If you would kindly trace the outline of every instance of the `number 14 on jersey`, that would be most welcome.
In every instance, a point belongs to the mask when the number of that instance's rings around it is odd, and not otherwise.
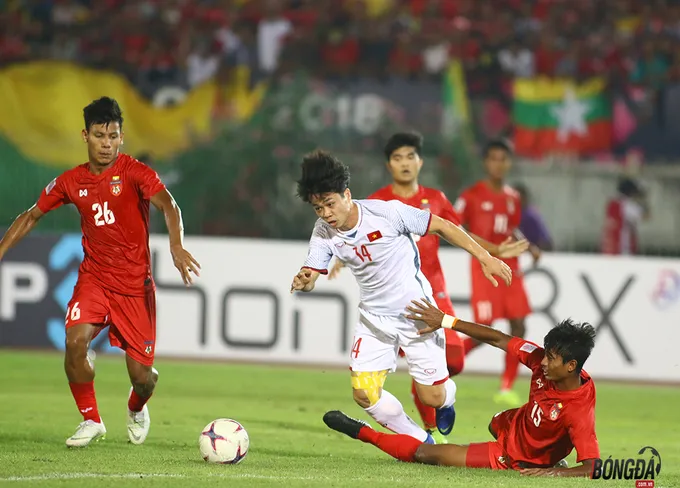
[[[355,253],[360,259],[362,263],[366,261],[372,262],[372,258],[368,250],[366,245],[362,245],[360,246],[354,246],[353,249]]]

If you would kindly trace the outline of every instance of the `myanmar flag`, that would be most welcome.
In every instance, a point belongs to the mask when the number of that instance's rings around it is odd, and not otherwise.
[[[551,153],[565,153],[583,155],[610,150],[612,142],[611,118],[612,110],[611,103],[604,93],[605,79],[595,78],[577,85],[574,81],[543,78],[515,80],[513,88],[513,113],[515,149],[518,154],[529,157],[538,157]]]

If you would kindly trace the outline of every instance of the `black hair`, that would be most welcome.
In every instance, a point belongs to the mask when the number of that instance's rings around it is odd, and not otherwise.
[[[116,100],[109,97],[102,97],[93,101],[83,109],[84,120],[85,124],[85,128],[88,132],[92,125],[113,123],[114,122],[118,122],[122,130],[123,120],[121,109]]]
[[[307,154],[303,158],[301,166],[302,170],[302,176],[297,182],[297,196],[301,198],[304,202],[309,203],[312,196],[328,193],[342,193],[349,187],[350,179],[350,173],[349,168],[338,159],[325,150],[316,150]]]
[[[619,180],[617,188],[619,193],[625,196],[633,197],[643,194],[639,184],[635,180],[628,177],[624,177]]]
[[[580,372],[585,362],[590,355],[594,346],[594,342],[596,335],[595,329],[589,323],[577,323],[570,319],[566,319],[561,322],[549,332],[544,339],[544,349],[548,352],[562,357],[564,364],[574,359],[577,362],[576,373]]]
[[[384,147],[384,154],[387,161],[389,161],[393,153],[401,147],[414,147],[418,155],[420,156],[422,151],[423,139],[422,135],[416,132],[400,132],[392,135],[388,140]]]
[[[483,157],[486,158],[492,150],[497,149],[504,150],[508,155],[512,155],[512,149],[510,143],[500,139],[496,139],[490,141],[485,144],[483,151]]]

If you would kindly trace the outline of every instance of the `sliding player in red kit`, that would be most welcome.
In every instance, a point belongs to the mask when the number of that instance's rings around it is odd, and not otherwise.
[[[487,178],[464,190],[455,203],[455,208],[459,214],[461,223],[471,233],[478,235],[492,243],[499,244],[514,236],[524,239],[518,229],[521,219],[521,201],[518,193],[505,184],[505,178],[511,166],[511,152],[508,145],[500,141],[492,141],[484,148],[484,164]],[[508,286],[500,283],[498,287],[487,286],[480,279],[481,270],[471,262],[471,303],[475,322],[490,326],[498,319],[508,319],[512,336],[525,337],[525,319],[531,312],[518,257],[503,260],[512,268],[514,281]],[[521,404],[521,399],[512,389],[518,372],[519,362],[515,354],[506,354],[505,368],[501,381],[500,391],[495,397],[495,402],[515,406]],[[466,355],[481,343],[471,338],[466,338],[463,342]],[[536,261],[540,255],[540,250],[532,244],[529,248]]]
[[[451,203],[440,190],[421,186],[418,182],[418,176],[423,164],[422,155],[423,138],[419,133],[408,132],[391,135],[384,148],[387,169],[392,177],[392,183],[380,189],[367,198],[387,201],[398,200],[408,205],[426,210],[459,226],[459,218]],[[420,254],[422,272],[431,284],[436,302],[440,309],[451,315],[454,313],[438,254],[440,239],[436,234],[421,236],[413,236]],[[446,356],[448,369],[450,376],[455,376],[463,370],[465,356],[462,341],[457,333],[446,329]],[[446,443],[445,433],[436,431],[436,410],[421,403],[416,391],[415,379],[412,383],[412,397],[421,417],[426,431],[431,434],[437,443]],[[493,245],[474,235],[470,235],[492,255],[516,255],[524,251],[528,244],[524,242],[506,243],[502,245]],[[337,260],[329,277],[333,278],[344,265]]]
[[[595,330],[590,324],[579,324],[566,320],[555,326],[544,338],[544,348],[485,326],[463,321],[446,314],[423,299],[412,304],[407,318],[424,322],[429,326],[419,331],[421,335],[429,334],[441,327],[455,330],[512,354],[532,371],[531,383],[528,402],[521,407],[498,413],[491,420],[489,430],[495,441],[462,445],[429,445],[407,435],[382,433],[374,430],[364,422],[353,419],[338,410],[325,413],[323,420],[332,429],[375,446],[401,461],[455,467],[519,470],[522,474],[532,476],[591,477],[595,460],[601,457],[595,429],[595,413],[596,393],[593,379],[582,368],[594,346]],[[568,468],[564,459],[575,447],[579,466]]]
[[[186,285],[192,284],[191,272],[198,276],[199,264],[183,246],[183,227],[180,209],[155,172],[142,163],[118,151],[123,142],[122,113],[116,101],[104,96],[84,108],[85,128],[81,134],[88,147],[88,162],[65,172],[47,186],[36,204],[17,218],[0,242],[0,257],[29,233],[45,213],[69,203],[75,205],[81,216],[84,256],[65,319],[66,333],[65,369],[71,391],[84,420],[65,444],[70,447],[84,447],[106,435],[106,429],[99,413],[94,391],[94,368],[88,356],[90,341],[107,326],[111,344],[125,350],[127,368],[132,386],[128,401],[128,438],[134,444],[142,444],[148,435],[150,420],[147,403],[153,392],[159,375],[153,367],[156,336],[155,284],[151,275],[151,260],[149,246],[149,201],[164,214],[169,234],[172,257]]]

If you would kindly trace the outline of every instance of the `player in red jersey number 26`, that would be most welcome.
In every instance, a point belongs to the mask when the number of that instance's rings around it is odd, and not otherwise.
[[[65,443],[70,447],[84,447],[106,435],[106,429],[98,411],[94,387],[94,369],[88,351],[92,339],[107,326],[111,344],[125,350],[127,368],[132,386],[128,400],[128,438],[134,445],[143,443],[149,431],[150,419],[147,403],[155,388],[159,373],[153,368],[156,334],[156,310],[155,287],[151,274],[151,258],[149,246],[149,202],[163,213],[169,234],[171,256],[186,285],[192,284],[192,274],[198,276],[200,265],[183,246],[183,226],[180,209],[155,172],[144,164],[119,151],[123,141],[123,118],[118,102],[103,96],[83,109],[85,125],[81,135],[88,148],[88,162],[66,171],[48,185],[35,205],[18,216],[0,242],[0,258],[32,230],[44,214],[65,204],[74,204],[81,216],[84,257],[66,314],[65,369],[71,391],[83,419],[76,431]]]

